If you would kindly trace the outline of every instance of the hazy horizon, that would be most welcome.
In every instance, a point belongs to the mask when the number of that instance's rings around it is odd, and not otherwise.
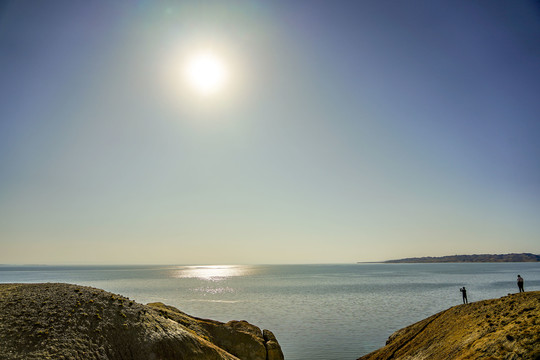
[[[0,264],[283,264],[350,263],[457,254],[540,253],[540,4],[536,1],[443,2],[423,1],[391,2],[371,1],[141,1],[85,2],[55,1],[2,1],[0,9]]]
[[[253,266],[293,265],[340,265],[363,264],[370,264],[385,263],[388,261],[405,259],[403,258],[387,258],[389,259],[384,259],[368,261],[344,262],[339,262],[299,263],[216,263],[135,263],[98,263],[86,262],[70,263],[69,261],[65,262],[49,263],[0,263],[0,266],[25,266],[34,267],[75,266],[103,267],[110,266],[114,267],[119,266],[152,266],[197,267],[218,267]],[[512,255],[516,253],[509,253],[507,254],[451,254],[433,257],[462,256],[481,255]],[[432,257],[430,255],[421,256],[412,256],[406,258],[415,258]],[[417,263],[420,264],[430,264],[428,263]],[[501,262],[492,262],[496,264]],[[402,265],[407,263],[398,263]],[[521,256],[522,253],[516,254]],[[540,254],[532,254],[535,255],[540,255]]]

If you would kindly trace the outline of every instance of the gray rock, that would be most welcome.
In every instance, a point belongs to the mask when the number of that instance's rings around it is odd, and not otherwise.
[[[145,305],[137,303],[125,297],[93,288],[67,284],[0,284],[0,360],[38,359],[153,360],[184,359],[211,360],[258,360],[275,359],[266,354],[268,348],[273,353],[280,346],[274,339],[267,341],[259,328],[244,321],[233,321],[226,323],[192,317],[175,308],[158,303]]]

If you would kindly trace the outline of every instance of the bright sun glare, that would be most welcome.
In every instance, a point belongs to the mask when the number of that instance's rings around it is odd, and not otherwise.
[[[222,60],[211,52],[205,52],[193,56],[187,63],[185,70],[186,79],[191,87],[199,93],[203,95],[211,95],[221,90],[225,84],[227,79],[227,70]]]

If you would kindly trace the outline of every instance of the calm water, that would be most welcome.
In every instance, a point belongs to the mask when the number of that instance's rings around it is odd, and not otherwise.
[[[460,287],[467,286],[469,301],[500,297],[517,290],[515,279],[518,273],[525,277],[525,290],[540,290],[540,263],[517,263],[485,264],[361,264],[339,265],[268,265],[246,266],[141,266],[75,267],[16,267],[0,266],[0,283],[13,282],[67,282],[96,287],[124,295],[143,303],[160,301],[174,306],[194,316],[224,321],[245,320],[274,332],[280,343],[288,360],[312,359],[355,359],[384,345],[388,336],[394,331],[461,302]]]

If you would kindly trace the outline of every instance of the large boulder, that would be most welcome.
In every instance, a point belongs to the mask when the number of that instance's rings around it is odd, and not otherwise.
[[[141,305],[125,297],[93,288],[67,284],[0,284],[0,360],[22,359],[141,360],[194,359],[267,360],[267,342],[259,328],[246,322],[232,322],[225,324],[215,321],[194,318],[176,309],[162,304]],[[273,339],[270,348],[273,355]]]
[[[192,317],[171,306],[168,306],[161,303],[152,303],[147,305],[156,310],[162,315],[184,326],[223,349],[241,359],[266,360],[284,360],[282,351],[273,333],[268,330],[261,331],[260,328],[245,321],[231,321],[227,323],[222,323],[217,321]]]
[[[488,300],[456,306],[400,330],[391,335],[384,347],[360,358],[359,360],[420,359],[505,359],[509,360],[522,359],[540,360],[540,292],[527,292],[508,296],[498,299]]]
[[[280,346],[276,338],[273,333],[269,330],[264,329],[263,332],[263,336],[265,343],[267,354],[267,360],[284,360],[284,356]]]

